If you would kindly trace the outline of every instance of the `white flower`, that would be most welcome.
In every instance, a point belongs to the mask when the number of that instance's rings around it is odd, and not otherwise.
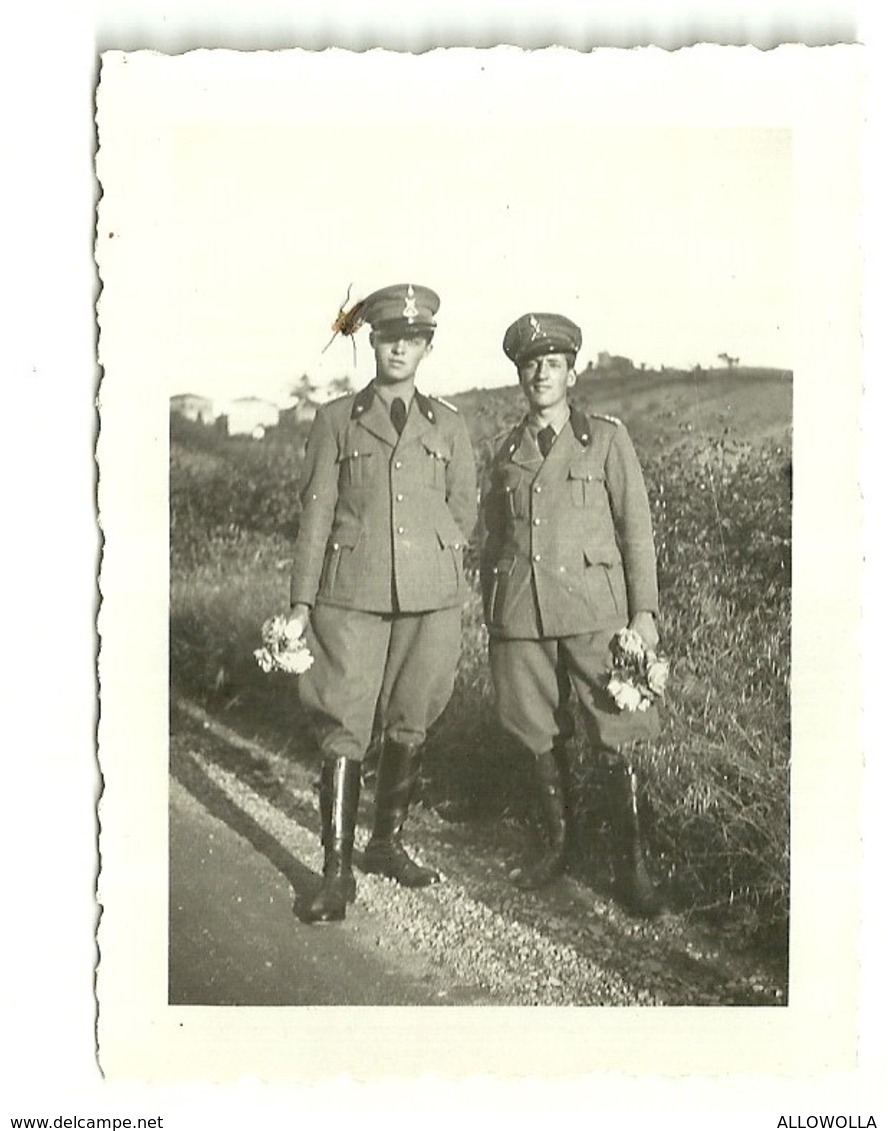
[[[624,628],[617,634],[617,645],[619,652],[634,661],[644,661],[646,654],[646,646],[640,635],[632,629]]]
[[[640,708],[643,698],[638,688],[631,684],[617,679],[611,679],[606,687],[620,710],[634,711]]]
[[[280,648],[284,635],[286,623],[285,618],[279,616],[275,616],[267,619],[263,624],[261,631],[261,637],[263,642],[268,649],[273,652]]]
[[[665,692],[669,671],[669,665],[667,661],[654,659],[647,668],[647,684],[653,694],[661,697]]]
[[[290,674],[301,674],[309,669],[314,662],[314,658],[306,646],[294,649],[290,649],[281,653],[278,658],[278,665],[280,669]]]
[[[297,641],[302,639],[304,628],[302,624],[296,620],[288,620],[283,627],[283,638],[288,645],[291,645]]]
[[[252,653],[263,672],[280,671],[290,674],[301,674],[310,668],[314,660],[303,638],[298,624],[290,622],[287,616],[276,616],[267,619],[262,625],[261,635],[264,646]]]

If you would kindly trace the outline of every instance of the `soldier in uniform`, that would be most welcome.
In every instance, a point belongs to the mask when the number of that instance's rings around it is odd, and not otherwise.
[[[436,882],[440,875],[412,860],[401,843],[401,832],[419,776],[421,751],[427,729],[444,709],[452,693],[461,640],[460,615],[465,586],[461,554],[477,517],[475,464],[467,429],[455,408],[414,389],[415,370],[431,350],[439,297],[427,287],[399,284],[374,292],[363,302],[362,317],[370,326],[377,374],[363,390],[321,406],[311,428],[300,486],[302,509],[291,579],[291,621],[304,630],[316,662],[300,679],[300,698],[312,721],[322,756],[320,800],[324,853],[323,882],[307,913],[308,921],[341,921],[356,892],[352,856],[363,761],[377,720],[384,739],[378,767],[372,836],[363,857],[363,869],[415,888]]]
[[[497,451],[482,506],[487,535],[482,554],[482,579],[490,641],[490,657],[499,721],[533,757],[547,840],[545,851],[516,878],[520,887],[535,888],[552,881],[563,869],[569,796],[565,744],[570,735],[569,696],[574,690],[598,755],[608,801],[618,887],[626,906],[635,913],[649,915],[659,910],[659,900],[645,868],[639,828],[639,783],[627,754],[634,741],[654,738],[659,730],[656,710],[620,713],[606,691],[610,643],[618,629],[628,626],[638,632],[649,649],[657,646],[658,585],[649,504],[637,456],[625,427],[614,417],[583,414],[569,404],[567,391],[576,383],[575,360],[582,341],[581,329],[562,315],[541,313],[521,316],[505,333],[503,349],[515,366],[530,411]]]

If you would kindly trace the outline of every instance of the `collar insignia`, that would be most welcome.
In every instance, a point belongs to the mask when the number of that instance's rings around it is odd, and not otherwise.
[[[370,384],[355,394],[351,415],[351,419],[355,419],[369,409],[373,402],[374,394],[372,384]]]
[[[431,423],[436,424],[436,415],[432,404],[426,396],[416,390],[414,396],[414,398],[420,410],[427,418]]]

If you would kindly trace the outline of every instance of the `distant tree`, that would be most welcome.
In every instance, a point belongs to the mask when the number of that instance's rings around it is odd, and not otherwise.
[[[289,390],[289,394],[301,402],[313,399],[318,387],[307,374],[303,374],[298,380],[292,384]]]
[[[718,359],[724,363],[729,369],[732,369],[738,365],[739,361],[739,357],[733,357],[725,352],[718,355]]]
[[[354,389],[350,375],[346,374],[340,377],[334,378],[329,382],[329,392],[331,397],[346,395],[352,393]]]

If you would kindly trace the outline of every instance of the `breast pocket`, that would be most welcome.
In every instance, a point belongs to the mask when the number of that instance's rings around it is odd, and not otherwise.
[[[444,492],[446,488],[447,471],[450,460],[450,454],[443,445],[433,440],[424,440],[422,444],[422,455],[423,465],[422,480],[424,485],[437,491]]]
[[[602,470],[583,462],[577,462],[570,466],[568,470],[569,487],[571,500],[574,506],[582,508],[593,508],[604,509],[608,504],[608,498]]]
[[[527,509],[528,484],[520,469],[513,467],[507,467],[501,470],[499,480],[499,489],[503,497],[504,508],[507,514],[514,518],[526,517]]]
[[[378,474],[379,458],[379,453],[369,448],[356,447],[342,454],[339,463],[339,488],[364,488],[372,485],[375,481]]]

